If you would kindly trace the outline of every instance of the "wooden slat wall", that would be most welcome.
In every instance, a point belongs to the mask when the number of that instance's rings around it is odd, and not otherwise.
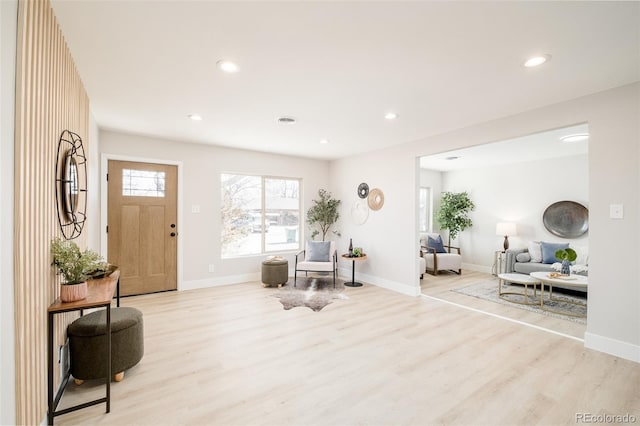
[[[49,245],[52,237],[60,235],[55,204],[55,166],[58,138],[63,130],[68,129],[80,135],[88,152],[89,146],[89,100],[50,4],[48,0],[23,0],[19,2],[18,21],[18,51],[16,81],[15,195],[15,283],[16,363],[16,419],[18,424],[40,424],[46,415],[47,405],[47,308],[58,294],[58,280],[50,263]],[[75,318],[75,314],[57,315],[57,344],[63,344],[66,325]],[[77,241],[83,249],[86,245],[86,231]],[[56,363],[54,377],[59,377]]]

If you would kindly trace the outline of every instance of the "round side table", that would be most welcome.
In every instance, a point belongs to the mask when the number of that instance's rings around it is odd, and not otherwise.
[[[349,282],[345,282],[344,284],[345,286],[354,287],[358,287],[363,286],[363,284],[359,282],[355,282],[355,262],[358,261],[363,261],[367,259],[367,255],[365,254],[360,255],[362,256],[356,257],[350,256],[347,254],[342,254],[341,257],[346,260],[351,260],[352,262],[352,280]]]

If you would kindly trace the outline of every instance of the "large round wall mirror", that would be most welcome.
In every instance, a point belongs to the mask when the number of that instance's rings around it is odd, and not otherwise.
[[[56,203],[59,224],[63,235],[68,240],[76,238],[81,234],[86,219],[87,189],[86,157],[81,137],[75,133],[65,130],[61,134],[58,144],[58,150],[56,160]]]
[[[69,220],[73,220],[78,208],[78,203],[79,195],[78,188],[79,184],[78,177],[78,166],[75,157],[69,152],[66,157],[64,173],[63,188],[63,194],[65,201],[65,212]]]

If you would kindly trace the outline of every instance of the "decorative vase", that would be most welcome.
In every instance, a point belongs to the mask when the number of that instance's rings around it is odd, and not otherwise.
[[[62,284],[60,288],[60,298],[62,302],[72,302],[81,300],[87,298],[87,281],[81,283],[75,284]]]
[[[563,260],[561,266],[561,274],[566,275],[570,275],[570,261],[566,260]]]

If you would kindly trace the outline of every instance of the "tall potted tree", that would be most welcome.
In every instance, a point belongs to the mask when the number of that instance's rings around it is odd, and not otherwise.
[[[440,207],[436,216],[440,229],[444,229],[448,230],[448,244],[450,252],[451,240],[456,238],[459,233],[467,228],[472,226],[472,220],[468,217],[468,213],[472,211],[475,207],[474,203],[470,199],[467,192],[456,193],[450,192],[444,192],[442,194]]]
[[[330,192],[329,192],[321,188],[318,192],[319,199],[314,199],[312,205],[307,212],[307,222],[311,228],[315,228],[311,234],[311,238],[314,239],[318,234],[322,233],[322,241],[325,241],[326,236],[330,229],[338,220],[340,216],[338,210],[341,201],[333,198]],[[334,234],[340,236],[340,232],[333,231]]]

